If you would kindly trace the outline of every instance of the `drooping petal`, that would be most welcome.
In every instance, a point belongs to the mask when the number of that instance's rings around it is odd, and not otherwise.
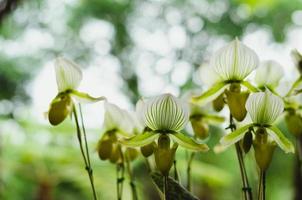
[[[187,106],[183,105],[182,102],[172,95],[170,94],[164,94],[149,100],[144,107],[143,112],[143,118],[144,124],[148,127],[153,130],[162,131],[174,131],[176,132],[184,128],[187,123],[189,119],[189,112]]]
[[[268,133],[272,138],[279,146],[279,147],[287,153],[294,153],[295,151],[295,149],[293,145],[283,134],[276,126],[271,126],[269,127],[268,128]]]
[[[236,39],[231,42],[231,43],[224,47],[223,47],[214,54],[211,59],[211,65],[214,69],[217,74],[224,80],[243,80],[257,67],[259,63],[259,59],[255,52],[251,49]]]
[[[173,140],[181,146],[187,149],[194,151],[208,151],[209,149],[209,148],[206,144],[202,144],[198,143],[194,140],[188,137],[181,133],[176,133],[168,135],[171,136],[172,140]]]
[[[141,147],[149,144],[153,142],[159,135],[159,134],[152,132],[147,132],[145,133],[136,135],[131,138],[122,140],[119,142],[126,146],[131,147]]]
[[[259,92],[251,94],[246,103],[246,108],[253,122],[257,124],[266,125],[272,124],[283,111],[284,109],[284,104],[281,98],[271,93],[267,88],[265,92]]]
[[[225,146],[228,146],[233,144],[237,142],[243,138],[246,132],[249,128],[253,126],[253,124],[249,124],[247,125],[246,125],[226,135],[222,138],[221,137],[220,143]]]
[[[83,103],[92,103],[104,100],[106,100],[106,97],[103,96],[99,97],[93,97],[86,93],[80,92],[76,90],[72,90],[70,93],[71,96],[75,98],[78,102]]]
[[[278,86],[279,82],[282,77],[284,73],[282,66],[277,62],[272,60],[267,60],[269,61],[265,61],[257,68],[255,77],[255,81],[259,88],[260,87],[268,87],[272,89]]]
[[[76,89],[79,85],[82,79],[82,73],[79,66],[75,63],[74,62],[63,57],[58,57],[55,61],[55,65],[56,79],[59,93],[70,89]]]
[[[221,94],[222,94],[228,85],[227,84],[223,82],[220,82],[213,85],[213,86],[199,96],[196,96],[192,98],[192,103],[205,104],[215,99]]]

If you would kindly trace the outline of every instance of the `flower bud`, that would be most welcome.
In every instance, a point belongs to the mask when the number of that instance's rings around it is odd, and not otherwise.
[[[142,155],[147,158],[148,157],[152,155],[154,151],[154,146],[156,145],[155,142],[153,142],[140,148]]]
[[[214,110],[218,112],[222,110],[225,104],[224,99],[224,93],[222,93],[222,94],[218,96],[215,100],[213,100],[212,105],[214,109]]]
[[[267,170],[271,162],[274,150],[276,146],[274,142],[268,141],[267,137],[267,133],[265,129],[263,128],[259,128],[256,132],[256,136],[254,141],[253,144],[255,155],[256,162],[259,168],[263,171]]]
[[[285,121],[287,125],[287,127],[289,131],[290,132],[297,137],[302,135],[302,120],[301,116],[295,113],[288,113],[285,117]]]
[[[71,112],[73,107],[73,103],[71,98],[69,95],[63,94],[59,94],[52,102],[49,109],[48,116],[49,122],[53,125],[57,125],[64,121],[64,120]]]
[[[173,147],[174,148],[170,149],[170,140],[168,136],[166,135],[161,135],[158,140],[158,146],[159,147],[155,148],[154,154],[155,158],[155,162],[158,169],[162,174],[162,175],[167,176],[173,164],[174,159],[177,146],[173,145]]]
[[[195,118],[191,119],[191,123],[194,133],[194,134],[197,138],[202,139],[202,140],[207,138],[209,135],[209,128],[208,124],[207,124],[201,119],[193,119]]]
[[[238,121],[242,121],[245,117],[247,113],[247,111],[245,107],[246,102],[249,95],[249,92],[238,92],[226,90],[225,92],[227,99],[227,103],[229,107],[231,113],[234,118]]]

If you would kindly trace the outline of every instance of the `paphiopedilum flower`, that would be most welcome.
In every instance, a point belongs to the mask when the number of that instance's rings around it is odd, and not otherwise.
[[[77,90],[78,87],[82,79],[82,73],[79,66],[74,62],[62,57],[60,57],[55,60],[55,66],[56,80],[58,89],[58,93],[56,97],[52,101],[48,112],[48,116],[49,122],[53,125],[57,125],[61,123],[71,112],[73,108],[74,100],[81,102],[95,102],[106,99],[102,97],[95,98],[86,93],[81,92]]]
[[[100,159],[104,160],[109,159],[111,162],[116,163],[121,161],[121,153],[123,153],[122,149],[118,141],[122,138],[126,137],[130,137],[141,132],[142,132],[142,126],[140,126],[135,118],[131,113],[126,110],[122,109],[115,105],[106,101],[104,105],[105,110],[103,128],[103,134],[101,138],[98,143],[97,149]],[[124,149],[125,152],[132,152],[133,155],[134,150]]]
[[[198,103],[206,102],[210,102],[223,93],[226,88],[233,83],[241,84],[253,91],[257,91],[257,89],[244,79],[258,66],[259,62],[258,57],[254,51],[242,43],[237,39],[234,40],[226,46],[217,51],[211,58],[210,65],[218,76],[220,77],[215,84],[211,86],[208,90],[201,95],[193,98],[193,102]]]
[[[186,125],[189,119],[189,114],[188,107],[182,102],[171,94],[164,94],[148,100],[142,101],[138,107],[139,111],[138,113],[141,120],[144,124],[150,130],[136,136],[127,140],[123,141],[124,145],[135,147],[144,146],[149,144],[156,140],[160,135],[168,135],[173,141],[186,148],[197,151],[204,151],[208,150],[207,145],[198,143],[181,133],[180,132]]]
[[[266,88],[268,88],[273,91],[274,91],[277,86],[278,86],[279,82],[282,77],[284,73],[282,66],[277,62],[272,60],[268,60],[261,63],[259,67],[256,70],[255,81],[258,87],[262,89],[263,90]]]
[[[276,119],[283,113],[284,107],[283,100],[279,97],[275,95],[268,90],[264,92],[259,92],[251,94],[246,103],[246,108],[250,116],[253,123],[251,123],[240,128],[231,133],[224,136],[221,140],[221,144],[228,146],[237,142],[242,139],[247,131],[251,131],[257,134],[253,130],[253,128],[260,129],[264,129],[268,134],[279,146],[283,150],[287,153],[290,152],[294,152],[294,148],[293,144],[289,141],[277,127],[273,125]]]

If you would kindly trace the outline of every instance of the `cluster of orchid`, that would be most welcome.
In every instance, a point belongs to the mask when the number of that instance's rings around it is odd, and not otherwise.
[[[69,115],[73,116],[75,122],[80,148],[90,180],[95,200],[97,198],[93,178],[86,135],[80,103],[85,102],[91,102],[104,101],[105,112],[103,130],[96,149],[101,160],[108,160],[117,166],[117,199],[122,199],[124,174],[125,169],[128,171],[133,199],[138,199],[133,174],[130,163],[138,157],[140,153],[145,157],[148,164],[152,155],[157,169],[163,176],[163,186],[160,190],[164,199],[170,199],[167,194],[169,173],[173,165],[176,165],[176,152],[179,145],[191,152],[191,159],[198,152],[205,152],[210,149],[205,143],[209,133],[209,124],[216,122],[223,122],[225,118],[215,114],[214,111],[220,112],[226,104],[230,111],[228,128],[232,131],[222,137],[218,146],[225,148],[235,144],[237,156],[239,161],[242,178],[242,188],[244,199],[252,199],[252,191],[249,185],[244,163],[244,157],[253,147],[256,161],[259,169],[259,180],[258,199],[265,199],[265,173],[269,166],[276,146],[287,152],[295,153],[295,147],[274,124],[277,118],[284,113],[288,129],[298,137],[302,136],[302,118],[299,111],[301,107],[293,97],[302,91],[296,90],[302,80],[302,76],[295,82],[289,92],[284,96],[278,95],[277,88],[283,73],[282,67],[274,61],[266,61],[259,65],[259,59],[255,52],[236,39],[216,52],[207,66],[202,66],[200,71],[202,77],[206,76],[209,84],[209,89],[198,96],[195,91],[185,95],[180,99],[170,94],[164,94],[151,98],[142,98],[137,102],[135,111],[124,110],[107,101],[105,97],[96,98],[77,90],[82,78],[82,74],[78,65],[64,58],[56,58],[55,67],[58,89],[58,94],[51,103],[48,115],[49,122],[53,125],[58,125]],[[247,80],[248,75],[256,69],[254,84]],[[190,136],[184,130],[189,124],[194,134]],[[302,57],[298,52],[294,52],[300,65]],[[214,112],[209,111],[208,105],[211,101]],[[188,189],[190,191],[190,180],[188,176]],[[79,102],[78,109],[75,102]],[[250,119],[246,117],[249,112]]]

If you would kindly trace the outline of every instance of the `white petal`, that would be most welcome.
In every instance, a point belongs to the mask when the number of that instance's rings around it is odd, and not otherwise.
[[[153,130],[164,131],[178,131],[184,128],[187,123],[189,119],[188,107],[182,104],[183,103],[171,94],[164,94],[154,98],[148,101],[144,107],[143,112],[143,120],[146,126]]]
[[[259,63],[259,59],[255,52],[251,49],[236,39],[231,42],[231,43],[217,51],[211,58],[211,65],[214,69],[217,74],[224,80],[243,80],[257,67]]]
[[[221,79],[220,77],[209,64],[205,63],[206,64],[201,65],[198,70],[199,75],[202,83],[203,83],[208,86],[211,86],[216,83],[220,81]]]
[[[269,60],[262,63],[261,64],[257,69],[256,71],[255,80],[256,84],[260,87],[263,87],[268,86],[266,87],[274,88],[278,86],[280,80],[284,74],[284,72],[282,66],[278,63],[274,61],[270,60]]]
[[[265,92],[259,92],[251,94],[248,99],[246,103],[246,108],[253,122],[255,123],[264,125],[264,124],[268,125],[273,123],[282,112],[283,112],[284,108],[283,100],[279,97],[273,94],[272,94],[267,88]]]
[[[55,65],[56,79],[59,92],[61,92],[65,91],[69,89],[76,89],[79,85],[82,79],[82,73],[78,65],[72,61],[67,59],[63,57],[58,57],[55,61]]]

